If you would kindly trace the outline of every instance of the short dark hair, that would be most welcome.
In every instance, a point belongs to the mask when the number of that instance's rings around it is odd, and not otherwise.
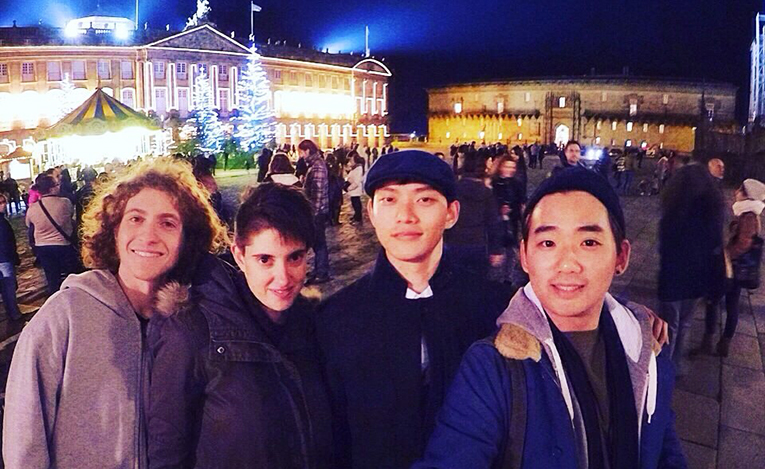
[[[309,154],[313,154],[319,152],[320,152],[320,150],[316,144],[312,140],[308,139],[303,139],[298,145],[298,149],[304,151],[308,150]]]
[[[45,173],[43,173],[38,175],[35,181],[34,188],[42,195],[46,195],[50,193],[57,184],[54,177]]]
[[[622,243],[626,238],[626,234],[616,219],[611,213],[607,211],[609,223],[616,245],[617,254],[620,254],[622,249]],[[531,217],[534,211],[532,210],[525,214],[522,226],[522,238],[524,241],[528,241],[530,228]],[[565,192],[556,192],[559,193],[567,193]]]
[[[301,190],[294,187],[273,183],[262,183],[256,187],[249,188],[242,197],[242,203],[239,208],[235,220],[234,239],[237,246],[242,248],[248,244],[250,237],[262,231],[270,228],[274,229],[285,238],[304,243],[308,249],[313,246],[315,235],[311,205]]]
[[[570,145],[577,145],[580,149],[581,151],[581,146],[579,142],[576,140],[570,140],[565,144],[564,149],[564,153]]]
[[[273,157],[270,163],[269,168],[269,174],[294,174],[295,171],[289,159],[285,153],[281,152],[277,152]]]

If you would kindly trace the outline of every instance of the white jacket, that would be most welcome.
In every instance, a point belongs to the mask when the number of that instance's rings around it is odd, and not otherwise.
[[[360,165],[352,169],[348,175],[346,180],[349,184],[348,191],[348,195],[351,197],[360,197],[363,192],[363,167]]]

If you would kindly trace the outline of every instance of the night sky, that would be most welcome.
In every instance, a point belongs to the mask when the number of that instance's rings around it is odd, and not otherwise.
[[[258,40],[285,40],[290,44],[360,52],[364,49],[364,26],[369,24],[372,55],[384,58],[395,74],[390,88],[393,132],[426,132],[426,87],[458,82],[523,77],[535,77],[588,74],[593,67],[598,74],[619,74],[626,65],[632,75],[695,78],[730,82],[740,87],[738,113],[743,120],[748,109],[749,48],[753,35],[754,14],[764,8],[761,0],[379,0],[372,2],[285,0],[256,0],[264,11],[255,14],[255,33]],[[97,0],[29,0],[22,2],[1,0],[0,25],[8,26],[15,18],[20,26],[41,22],[62,27],[68,19],[94,12]],[[194,13],[196,0],[140,0],[141,22],[148,21],[150,27],[181,29],[187,17]],[[236,31],[239,38],[249,35],[249,0],[211,0],[211,19],[224,32]],[[102,11],[133,18],[134,0],[102,0]]]

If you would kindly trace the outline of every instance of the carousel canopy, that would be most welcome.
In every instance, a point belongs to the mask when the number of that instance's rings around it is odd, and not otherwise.
[[[57,123],[42,132],[43,139],[57,138],[74,135],[85,136],[101,135],[110,132],[116,132],[131,127],[141,127],[151,130],[157,130],[158,128],[151,119],[127,106],[105,93],[101,88],[97,88],[93,95],[77,108],[65,116]]]

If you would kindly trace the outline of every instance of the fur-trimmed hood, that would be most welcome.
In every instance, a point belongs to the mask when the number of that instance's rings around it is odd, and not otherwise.
[[[188,309],[192,306],[190,285],[183,285],[176,281],[170,281],[164,285],[156,292],[154,300],[154,311],[164,317],[168,317],[172,315]]]
[[[493,344],[504,357],[521,360],[530,359],[538,362],[544,352],[549,359],[558,378],[562,393],[572,419],[574,418],[574,407],[567,379],[560,356],[554,342],[551,330],[544,310],[530,283],[517,292],[504,312],[496,321],[500,329]],[[621,304],[609,294],[606,294],[605,305],[612,316],[627,357],[636,403],[636,409],[639,416],[647,411],[649,424],[656,407],[657,377],[656,355],[648,311],[645,307],[635,303]]]

